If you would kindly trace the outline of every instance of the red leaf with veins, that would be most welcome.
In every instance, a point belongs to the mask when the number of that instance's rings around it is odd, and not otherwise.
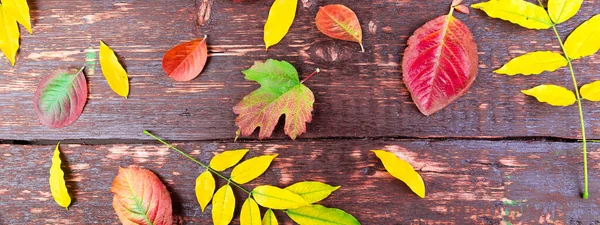
[[[364,52],[364,48],[362,44],[362,32],[360,23],[355,13],[349,8],[343,5],[337,4],[333,5],[328,5],[320,8],[316,17],[316,24],[318,29],[324,34],[332,38],[359,43],[363,52]]]
[[[164,55],[162,63],[163,69],[169,77],[177,81],[190,81],[199,75],[202,71],[206,63],[208,54],[206,42],[206,37],[202,39],[199,39],[175,46]]]

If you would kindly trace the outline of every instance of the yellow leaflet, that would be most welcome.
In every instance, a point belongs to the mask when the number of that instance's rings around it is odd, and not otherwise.
[[[402,181],[416,194],[423,199],[425,196],[425,187],[424,182],[422,178],[414,169],[409,163],[399,158],[393,153],[382,150],[372,150],[376,155],[382,162],[387,171],[394,177]]]
[[[50,170],[50,175],[49,180],[51,192],[52,195],[57,204],[64,208],[68,210],[68,206],[70,205],[71,201],[66,185],[64,178],[64,173],[61,168],[61,163],[59,147],[60,143],[58,143],[55,149]]]
[[[195,191],[197,199],[201,207],[203,213],[206,207],[210,202],[213,196],[216,187],[215,180],[210,171],[204,171],[196,180],[196,182]]]
[[[244,184],[254,179],[263,174],[270,165],[274,158],[278,156],[278,153],[273,155],[268,155],[256,157],[252,158],[241,163],[235,167],[232,171],[231,176],[231,180],[239,184]]]
[[[267,49],[272,46],[280,42],[285,36],[288,32],[292,24],[295,17],[297,5],[298,0],[276,0],[271,7],[268,18],[264,27],[264,41]]]
[[[129,89],[128,74],[119,62],[113,50],[101,41],[100,44],[100,50],[99,57],[101,69],[103,74],[112,90],[119,95],[127,98],[129,93]]]
[[[591,83],[590,83],[583,86],[580,91],[582,98],[583,98],[590,101],[596,101],[594,102],[600,101],[600,81],[596,81]]]
[[[232,189],[230,185],[225,185],[218,190],[215,194],[212,201],[213,206],[212,211],[212,217],[214,225],[228,225],[233,218],[235,207],[235,197]]]
[[[278,221],[275,215],[272,210],[273,209],[268,209],[265,213],[265,214],[262,220],[262,224],[260,225],[278,225]]]
[[[287,190],[272,186],[266,185],[262,185],[264,186],[259,186],[253,189],[252,194],[257,203],[262,206],[267,208],[284,210],[287,209],[292,209],[310,205],[311,204],[306,201],[299,195]]]
[[[14,67],[15,63],[16,53],[19,48],[19,39],[20,35],[17,23],[15,19],[8,13],[8,9],[4,5],[0,4],[0,49],[6,56]]]
[[[563,87],[555,85],[540,85],[528,90],[523,90],[522,93],[531,96],[536,97],[539,102],[547,103],[553,106],[568,106],[574,104],[576,100],[575,94],[571,91]]]
[[[326,198],[334,191],[340,188],[342,186],[333,186],[321,182],[311,181],[307,181],[303,182],[299,182],[285,188],[285,190],[288,190],[299,195],[308,202],[312,204],[320,201]]]
[[[248,198],[244,203],[241,210],[240,217],[240,225],[261,225],[261,216],[259,207],[255,201],[251,198]]]
[[[239,162],[245,155],[249,150],[250,149],[241,149],[237,150],[232,150],[223,152],[213,157],[210,162],[210,167],[215,170],[218,171],[223,171],[233,166]]]
[[[529,29],[549,29],[553,24],[545,9],[535,4],[522,0],[492,0],[490,1],[471,5],[472,8],[483,10],[491,17],[509,21]]]
[[[552,20],[557,24],[563,23],[575,15],[579,10],[584,0],[548,0],[548,12]]]
[[[539,74],[545,71],[549,71],[551,72],[557,69],[568,65],[568,61],[565,57],[558,53],[546,51],[541,51],[537,52],[531,52],[513,59],[501,68],[493,72],[500,74],[513,75],[522,74],[524,75]]]
[[[3,6],[7,8],[8,13],[27,29],[30,34],[32,33],[29,8],[26,0],[2,0],[2,2]]]
[[[577,59],[592,55],[596,53],[600,48],[600,14],[593,17],[575,29],[567,39],[564,46],[566,50],[567,56],[572,59]]]

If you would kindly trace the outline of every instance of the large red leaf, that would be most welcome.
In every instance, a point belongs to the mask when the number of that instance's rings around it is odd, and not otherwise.
[[[430,115],[442,109],[466,93],[477,75],[478,65],[477,47],[472,34],[466,25],[449,14],[430,21],[415,31],[408,41],[408,46],[405,51],[402,64],[403,70],[403,79],[416,105],[423,114]]]
[[[78,119],[82,112],[87,101],[88,92],[86,79],[83,73],[83,68],[75,73],[59,72],[54,75],[50,75],[42,80],[37,89],[34,96],[34,103],[36,112],[39,119],[40,123],[48,127],[57,128],[68,126]]]
[[[190,81],[199,75],[202,71],[206,63],[208,54],[206,42],[206,37],[202,39],[199,39],[175,46],[164,55],[162,63],[163,69],[169,77],[177,81]]]

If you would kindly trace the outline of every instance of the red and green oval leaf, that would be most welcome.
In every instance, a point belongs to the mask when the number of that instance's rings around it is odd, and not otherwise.
[[[205,38],[192,41],[178,45],[173,48],[166,53],[163,58],[162,65],[164,72],[171,78],[177,81],[189,81],[197,77],[202,72],[207,60],[208,52],[206,42],[206,36]]]
[[[405,51],[402,64],[403,70],[403,80],[411,94],[413,101],[421,112],[426,115],[430,115],[444,108],[467,92],[477,75],[478,65],[477,47],[472,34],[466,25],[449,14],[430,21],[415,31],[408,41],[408,46]]]
[[[362,30],[358,19],[355,13],[349,8],[343,5],[337,4],[321,7],[316,16],[316,24],[318,29],[324,34],[332,38],[359,43],[363,52],[364,52],[364,48],[362,44]]]
[[[61,72],[46,77],[39,85],[34,96],[35,109],[40,123],[51,128],[58,128],[68,126],[77,120],[81,114],[87,101],[88,91],[87,82],[82,69],[75,73]]]

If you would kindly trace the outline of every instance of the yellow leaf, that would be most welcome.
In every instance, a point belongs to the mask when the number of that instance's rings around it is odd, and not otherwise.
[[[304,182],[300,182],[287,187],[284,189],[290,191],[299,195],[303,198],[308,202],[312,204],[320,201],[326,198],[334,191],[340,188],[340,186],[333,186],[321,182],[311,181],[306,181]]]
[[[15,60],[17,52],[19,48],[19,40],[20,34],[16,20],[7,12],[8,9],[3,5],[0,4],[0,49],[6,56],[14,67],[15,64]]]
[[[99,57],[101,69],[103,74],[112,90],[119,95],[127,98],[129,91],[129,87],[128,74],[119,62],[113,50],[101,41],[100,44],[100,50]]]
[[[566,21],[575,15],[579,10],[584,0],[548,0],[548,11],[551,18],[557,25]]]
[[[214,225],[228,225],[233,218],[235,207],[235,197],[232,189],[230,185],[225,185],[218,190],[215,194],[212,201],[213,206],[212,211],[212,217]]]
[[[590,83],[583,86],[582,87],[580,91],[581,93],[582,98],[583,98],[590,101],[596,101],[594,102],[600,101],[600,81],[596,81],[591,83]]]
[[[253,189],[252,194],[257,203],[266,208],[285,210],[286,209],[292,209],[310,205],[307,201],[306,201],[299,195],[287,190],[272,186],[266,185],[262,185],[264,186],[259,186]]]
[[[212,172],[206,171],[201,174],[201,175],[197,177],[196,182],[195,191],[197,199],[201,207],[203,213],[206,207],[210,202],[213,196],[216,187],[215,180],[211,173]]]
[[[240,225],[261,225],[261,218],[259,206],[257,204],[252,198],[248,198],[244,203],[241,210],[240,217]]]
[[[254,179],[263,174],[270,165],[274,158],[278,156],[278,153],[273,155],[268,155],[256,157],[252,158],[241,163],[234,168],[231,174],[231,180],[239,184],[244,184]]]
[[[596,53],[600,48],[600,14],[593,17],[581,25],[572,32],[565,42],[564,46],[566,50],[567,56],[571,59],[577,59],[592,55]]]
[[[298,0],[275,0],[271,7],[268,18],[264,27],[264,41],[267,49],[272,46],[280,42],[285,36],[288,32],[294,20],[296,12],[297,4]]]
[[[533,29],[549,29],[553,24],[545,9],[535,4],[522,0],[491,0],[489,1],[471,5],[472,8],[479,9],[485,11],[487,15],[493,18],[498,18],[504,20],[506,20],[526,28]]]
[[[316,204],[313,205],[295,209],[291,209],[286,211],[287,215],[295,222],[301,225],[360,225],[360,223],[355,217],[348,213],[342,210],[335,208],[328,208],[321,205]]]
[[[210,167],[215,170],[218,171],[223,171],[233,166],[239,162],[245,155],[249,150],[250,149],[241,149],[237,150],[232,150],[223,152],[213,157],[210,162]]]
[[[563,87],[555,85],[540,85],[528,90],[523,90],[522,93],[531,96],[536,97],[539,102],[547,103],[553,106],[568,106],[574,104],[576,100],[575,94],[571,91]]]
[[[268,209],[265,213],[265,214],[262,220],[262,225],[278,225],[278,221],[275,215],[272,210],[273,209]]]
[[[393,153],[382,150],[372,150],[376,155],[382,162],[387,171],[394,177],[400,180],[406,184],[412,191],[420,197],[423,198],[425,197],[425,187],[424,182],[422,178],[414,169],[409,163],[399,158]]]
[[[68,206],[70,205],[71,201],[66,185],[64,178],[64,173],[61,167],[61,163],[59,147],[60,143],[58,143],[55,149],[50,170],[50,175],[49,180],[51,192],[52,195],[57,204],[64,208],[68,210]]]
[[[510,76],[518,74],[528,75],[535,74],[539,74],[545,71],[549,71],[551,72],[557,69],[568,65],[568,61],[565,57],[558,53],[547,51],[540,51],[536,52],[531,52],[513,59],[506,64],[501,68],[495,71],[496,73],[510,75]]]
[[[26,0],[2,0],[2,5],[7,8],[8,13],[27,29],[30,34],[32,33],[30,18],[29,6],[28,5]]]

